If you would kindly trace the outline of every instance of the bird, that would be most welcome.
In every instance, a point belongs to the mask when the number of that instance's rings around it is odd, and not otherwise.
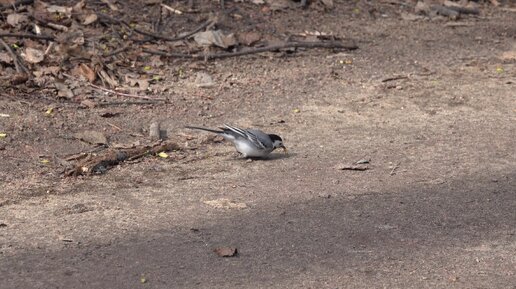
[[[221,136],[226,140],[233,142],[238,152],[245,158],[263,158],[269,155],[273,151],[278,148],[282,148],[286,154],[287,149],[284,145],[281,137],[275,134],[269,134],[257,129],[244,129],[226,124],[218,130],[201,127],[191,126],[185,126],[189,129],[201,130],[215,133]]]

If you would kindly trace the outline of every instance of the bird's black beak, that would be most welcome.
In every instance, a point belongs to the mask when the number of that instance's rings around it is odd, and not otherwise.
[[[287,148],[283,145],[281,145],[280,148],[282,148],[284,153],[287,154],[288,152]]]

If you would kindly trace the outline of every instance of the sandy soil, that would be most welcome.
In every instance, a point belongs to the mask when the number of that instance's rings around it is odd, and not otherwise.
[[[378,6],[380,17],[353,14],[353,5],[348,2],[327,13],[293,10],[276,14],[272,20],[287,24],[286,31],[320,30],[355,39],[360,49],[349,53],[313,50],[284,55],[277,53],[200,63],[214,78],[218,86],[208,90],[192,86],[196,70],[184,64],[186,77],[171,84],[174,89],[170,104],[79,109],[75,103],[58,102],[43,93],[0,99],[0,111],[12,116],[0,119],[3,129],[15,135],[1,141],[0,194],[0,288],[460,288],[516,288],[516,61],[506,56],[516,51],[515,13],[494,8],[487,9],[482,17],[462,19],[463,26],[450,27],[447,20],[409,22],[400,19],[398,11],[388,4]],[[187,148],[168,159],[152,157],[119,166],[98,177],[63,178],[52,164],[41,164],[39,156],[64,155],[92,148],[68,137],[75,132],[90,128],[104,131],[113,142],[135,142],[153,120],[160,120],[169,137]],[[282,135],[291,153],[285,156],[277,154],[266,160],[248,162],[237,157],[231,144],[212,142],[206,133],[184,130],[185,125],[217,126],[223,123],[259,128]],[[336,168],[364,159],[371,160],[366,171],[343,171]],[[223,246],[235,246],[239,253],[237,257],[219,258],[212,249]],[[236,206],[220,208],[205,202],[226,199]],[[57,109],[53,118],[45,117],[44,112],[51,104]],[[115,111],[121,114],[106,120],[100,114]],[[405,78],[381,82],[397,75]],[[315,13],[310,21],[302,20]]]

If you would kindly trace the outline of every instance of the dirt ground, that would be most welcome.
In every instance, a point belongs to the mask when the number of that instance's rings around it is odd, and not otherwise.
[[[197,70],[182,62],[186,76],[172,83],[166,104],[79,109],[77,103],[59,101],[43,92],[0,98],[0,112],[11,116],[0,120],[0,128],[10,134],[0,142],[0,288],[516,288],[516,13],[487,5],[480,17],[467,17],[450,26],[447,19],[409,21],[401,19],[399,8],[389,4],[378,4],[374,13],[357,13],[354,2],[346,2],[327,12],[293,9],[271,15],[272,25],[296,32],[319,30],[356,40],[359,50],[336,53],[326,50],[307,50],[289,54],[270,53],[195,64],[215,77],[216,88],[198,88],[192,84]],[[103,131],[113,143],[129,143],[145,138],[150,122],[160,120],[169,137],[186,149],[169,153],[170,158],[149,157],[115,167],[102,176],[63,178],[51,158],[88,150],[92,147],[69,137],[85,128]],[[230,144],[213,142],[207,133],[185,130],[184,125],[216,127],[224,123],[257,128],[283,136],[289,155],[275,154],[268,159],[248,162],[239,158]],[[338,170],[339,165],[350,165],[362,159],[371,160],[366,171]],[[212,250],[226,246],[238,248],[237,257],[219,258]],[[50,106],[56,111],[51,118],[44,114]],[[101,117],[106,112],[120,114],[108,119]]]

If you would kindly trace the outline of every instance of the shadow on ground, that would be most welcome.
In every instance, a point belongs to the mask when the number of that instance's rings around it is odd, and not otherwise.
[[[197,228],[179,228],[127,237],[115,243],[94,246],[69,243],[69,247],[59,252],[37,253],[29,252],[4,259],[0,264],[3,288],[147,288],[354,288],[358,287],[371,288],[379,286],[413,288],[436,286],[504,288],[514,280],[516,205],[516,174],[512,172],[504,176],[488,176],[458,180],[444,184],[411,186],[404,189],[354,196],[347,193],[281,207],[272,204],[267,210],[259,211],[245,210],[230,216],[226,214],[217,219],[200,218]],[[212,251],[216,246],[236,246],[240,252],[237,258],[218,258]],[[146,284],[140,284],[143,276]]]

